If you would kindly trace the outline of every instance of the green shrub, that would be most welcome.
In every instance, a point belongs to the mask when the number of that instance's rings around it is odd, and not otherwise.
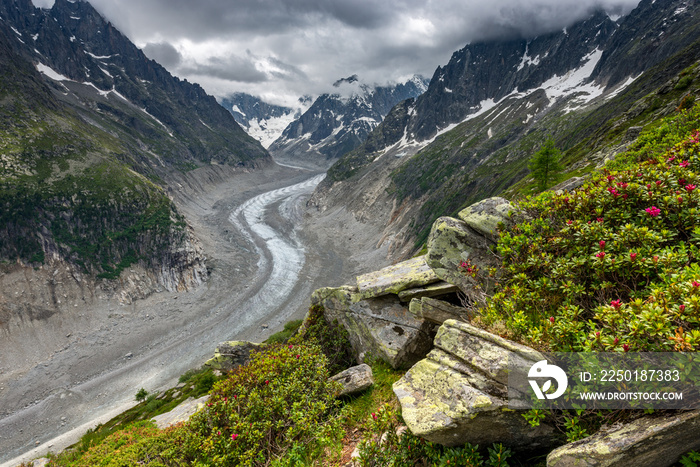
[[[504,467],[508,466],[507,460],[512,454],[510,450],[501,445],[495,445],[484,451],[479,449],[478,445],[467,443],[463,446],[451,448],[429,442],[415,436],[408,429],[402,433],[399,429],[399,415],[386,404],[379,410],[371,415],[370,427],[366,438],[361,441],[359,463],[361,467],[409,466],[442,467],[452,466],[473,467],[485,466],[498,467]]]
[[[164,467],[168,465],[184,465],[174,462],[174,457],[170,451],[169,440],[172,430],[158,430],[152,422],[139,422],[107,436],[104,440],[92,447],[80,457],[74,460],[68,460],[60,457],[51,461],[50,466],[61,465],[76,467],[92,467],[96,466],[111,467],[119,467],[136,465],[154,467]],[[166,453],[170,453],[169,459],[164,458]]]
[[[135,395],[135,400],[139,402],[141,402],[145,400],[149,394],[148,391],[143,388],[140,388]]]
[[[684,90],[689,87],[693,80],[692,76],[688,74],[685,74],[687,75],[681,77],[678,82],[674,87],[675,90]]]
[[[178,434],[177,442],[187,462],[218,466],[267,466],[273,459],[287,455],[308,460],[320,454],[325,447],[338,441],[339,423],[333,415],[338,410],[335,398],[336,383],[328,382],[327,360],[316,347],[297,345],[273,347],[253,354],[250,362],[234,370],[230,377],[217,383],[214,387],[207,407],[193,416]]]
[[[697,350],[700,340],[700,249],[700,153],[699,110],[697,106],[690,112],[683,112],[640,137],[631,150],[605,169],[595,173],[588,183],[574,193],[558,195],[548,192],[520,203],[531,219],[501,234],[497,250],[502,259],[500,287],[483,312],[483,323],[493,326],[502,321],[515,336],[560,351],[660,351]]]

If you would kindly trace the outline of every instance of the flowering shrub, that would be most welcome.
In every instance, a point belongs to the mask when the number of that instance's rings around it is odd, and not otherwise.
[[[334,395],[337,383],[328,381],[327,359],[316,347],[289,344],[254,353],[249,363],[234,370],[230,377],[215,384],[206,407],[192,417],[177,436],[176,442],[188,463],[218,466],[243,466],[273,465],[306,465],[304,461],[317,455],[326,447],[336,442],[340,433],[338,420],[332,416],[338,411]],[[279,458],[284,454],[296,456],[295,462]]]
[[[559,195],[549,192],[522,202],[521,207],[530,215],[530,219],[501,234],[498,251],[503,260],[501,286],[484,311],[483,319],[488,326],[502,321],[515,335],[560,351],[652,351],[697,350],[700,340],[700,190],[696,189],[700,179],[700,106],[683,112],[642,135],[631,149],[603,170],[594,174],[588,183],[574,193]]]

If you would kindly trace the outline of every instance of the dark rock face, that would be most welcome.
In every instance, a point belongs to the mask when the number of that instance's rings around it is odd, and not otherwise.
[[[416,100],[414,115],[407,127],[407,133],[418,141],[432,138],[438,129],[461,121],[470,113],[474,112],[482,101],[489,99],[497,101],[516,89],[523,90],[535,88],[554,75],[561,76],[580,66],[582,59],[603,45],[615,30],[615,25],[606,14],[601,12],[567,30],[549,34],[530,40],[519,40],[471,44],[453,54],[448,64],[437,69],[426,92]]]

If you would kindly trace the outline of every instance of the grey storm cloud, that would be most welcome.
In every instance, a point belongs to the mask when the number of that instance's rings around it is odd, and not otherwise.
[[[146,55],[148,57],[167,68],[173,68],[178,66],[182,61],[182,56],[178,50],[171,44],[164,42],[160,42],[156,43],[148,43],[143,47],[143,51]]]
[[[357,73],[365,82],[382,84],[418,73],[431,77],[436,67],[446,64],[453,52],[472,42],[497,38],[531,37],[563,28],[585,17],[595,9],[603,9],[613,15],[628,14],[640,0],[275,0],[89,0],[100,12],[146,52],[176,75],[198,81],[210,93],[220,96],[237,91],[258,94],[316,95],[332,90],[332,82]],[[52,0],[32,0],[46,3]]]
[[[207,60],[203,63],[198,63],[195,65],[190,65],[179,68],[180,72],[189,75],[207,76],[224,80],[245,83],[260,83],[268,81],[269,77],[265,72],[260,71],[249,57],[243,57],[235,55],[231,55],[226,57],[213,57]]]

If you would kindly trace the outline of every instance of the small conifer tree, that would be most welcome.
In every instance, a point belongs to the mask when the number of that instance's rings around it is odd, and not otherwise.
[[[560,152],[556,147],[553,139],[550,135],[541,148],[533,155],[528,164],[528,168],[530,169],[533,176],[537,182],[540,191],[544,191],[557,177],[562,168],[559,161],[561,156]]]
[[[141,402],[145,400],[149,394],[148,391],[143,388],[140,388],[138,392],[136,393],[135,398],[136,401]]]

